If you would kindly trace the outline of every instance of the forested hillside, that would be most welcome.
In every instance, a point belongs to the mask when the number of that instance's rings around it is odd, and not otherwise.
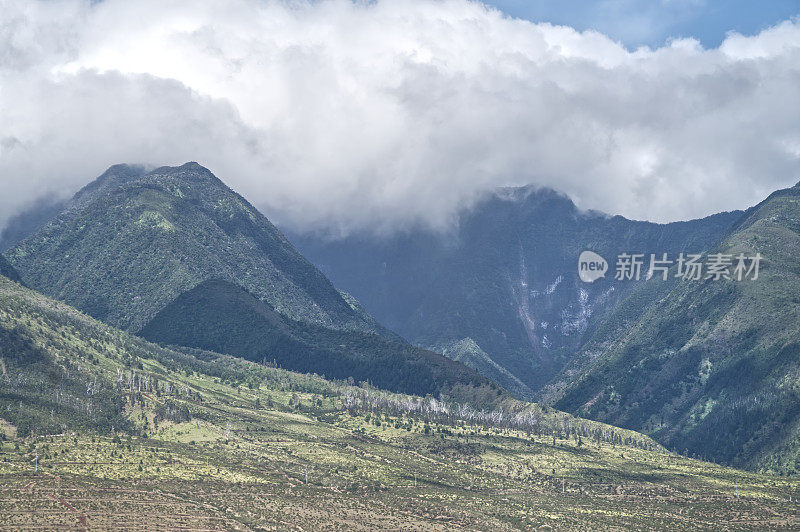
[[[21,282],[21,280],[18,273],[8,261],[0,254],[0,275],[4,276],[12,280],[17,282]]]
[[[470,389],[478,404],[484,401],[478,397],[487,397],[491,403],[506,392],[467,367],[434,353],[372,334],[329,329],[285,318],[242,288],[226,281],[210,280],[183,294],[159,312],[142,330],[140,336],[161,344],[193,347],[238,356],[255,362],[265,362],[288,369],[319,374],[338,379],[353,379],[357,382],[366,381],[382,389],[415,394],[439,396],[461,387]]]
[[[316,268],[304,258],[264,216],[207,170],[195,162],[178,167],[165,167],[146,173],[141,168],[124,165],[114,166],[75,196],[66,210],[36,233],[8,251],[6,255],[29,286],[68,303],[106,322],[130,331],[138,331],[160,310],[179,295],[207,279],[220,278],[236,282],[267,302],[279,312],[293,319],[341,329],[362,330],[388,334],[375,321],[354,309]]]
[[[558,407],[585,416],[646,432],[671,448],[741,466],[796,474],[800,457],[800,325],[800,186],[776,192],[749,212],[712,252],[731,256],[734,266],[739,255],[762,257],[758,277],[687,280],[671,278],[667,283],[655,278],[624,302],[544,395]]]

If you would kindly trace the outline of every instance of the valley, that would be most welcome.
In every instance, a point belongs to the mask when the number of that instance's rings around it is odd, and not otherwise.
[[[451,529],[457,527],[486,530],[603,528],[620,529],[657,526],[663,529],[700,528],[761,529],[790,529],[798,527],[797,503],[800,487],[798,480],[745,472],[668,453],[647,437],[539,407],[506,400],[481,416],[465,407],[322,379],[206,352],[183,353],[166,350],[109,327],[12,282],[0,279],[0,326],[34,351],[5,359],[0,407],[6,419],[0,451],[0,520],[9,527],[118,528],[127,526],[227,530],[294,529]],[[29,409],[22,424],[15,416],[21,399]],[[104,393],[112,416],[103,416],[97,408]],[[527,413],[535,423],[515,424],[514,415]],[[43,378],[54,383],[45,389],[35,384]]]

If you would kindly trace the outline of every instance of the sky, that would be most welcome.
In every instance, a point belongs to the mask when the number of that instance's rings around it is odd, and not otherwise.
[[[568,194],[580,207],[662,222],[691,218],[752,205],[774,190],[800,182],[800,9],[796,2],[705,2],[701,0],[520,2],[509,0],[490,5],[468,0],[349,1],[199,0],[156,1],[0,0],[0,225],[43,196],[67,197],[113,164],[177,165],[192,160],[203,164],[279,224],[297,231],[315,231],[337,236],[354,232],[391,233],[422,224],[437,229],[449,229],[457,213],[497,186],[516,185],[548,186]]]
[[[695,38],[706,48],[718,47],[729,32],[733,31],[746,35],[753,35],[776,24],[800,14],[800,0],[557,0],[495,0],[487,3],[512,16],[538,22],[544,21],[572,27],[579,31],[592,30],[600,32],[632,49],[642,46],[659,47],[676,38]]]

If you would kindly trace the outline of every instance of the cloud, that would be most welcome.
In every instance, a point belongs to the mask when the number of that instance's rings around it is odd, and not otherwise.
[[[494,186],[534,183],[564,191],[585,207],[656,221],[683,219],[750,205],[772,190],[800,181],[800,23],[788,21],[752,37],[731,34],[718,49],[705,49],[692,39],[677,40],[662,48],[630,51],[600,33],[512,19],[481,4],[464,0],[351,2],[177,1],[39,2],[0,0],[0,222],[45,194],[69,195],[113,163],[178,164],[193,159],[205,165],[275,220],[297,230],[321,230],[339,234],[355,231],[392,231],[417,223],[446,228],[457,211]]]

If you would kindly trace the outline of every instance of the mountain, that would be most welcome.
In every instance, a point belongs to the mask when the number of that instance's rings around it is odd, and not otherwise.
[[[526,397],[532,395],[532,390],[504,368],[495,363],[470,337],[446,345],[433,347],[434,352],[440,352],[445,356],[476,370],[479,374],[483,375],[519,397]]]
[[[6,253],[9,260],[29,286],[68,303],[106,322],[130,331],[138,331],[175,298],[208,279],[225,279],[242,286],[284,315],[293,319],[339,329],[369,331],[393,336],[355,305],[351,305],[315,267],[303,257],[265,217],[209,171],[195,162],[178,167],[164,167],[148,172],[137,166],[115,165],[75,195],[65,210],[39,230]]]
[[[582,250],[593,250],[609,260],[621,253],[660,253],[697,252],[709,248],[741,216],[740,212],[723,213],[699,220],[666,224],[649,223],[580,210],[565,196],[551,190],[527,187],[500,189],[461,214],[455,229],[450,234],[438,234],[421,228],[387,238],[358,235],[332,240],[323,235],[288,233],[290,238],[336,285],[354,295],[375,318],[416,345],[444,352],[451,345],[470,345],[472,353],[483,353],[487,356],[459,358],[496,382],[509,386],[508,374],[523,384],[515,388],[528,396],[542,387],[566,365],[612,309],[633,290],[637,282],[616,282],[611,274],[588,285],[577,276],[577,260]]]
[[[140,178],[147,173],[145,167],[141,165],[117,164],[108,168],[102,175],[79,190],[67,203],[66,209],[70,214],[77,215],[86,208],[93,202],[102,196],[118,187]]]
[[[8,261],[0,254],[0,275],[4,276],[16,282],[21,282],[21,279],[18,273]]]
[[[12,217],[7,221],[6,225],[0,233],[0,253],[4,252],[40,229],[49,221],[66,208],[67,202],[50,197],[46,197],[36,202],[20,213]]]
[[[746,213],[712,251],[735,257],[762,255],[758,278],[690,280],[671,278],[667,283],[656,277],[623,302],[543,396],[561,409],[646,432],[672,448],[740,466],[795,473],[800,469],[800,295],[800,186],[776,192]]]
[[[115,430],[137,434],[142,432],[141,420],[132,416],[131,411],[137,400],[131,392],[147,394],[152,400],[171,388],[180,396],[196,398],[197,386],[182,391],[173,389],[180,375],[191,375],[196,372],[228,382],[258,380],[267,367],[212,352],[164,348],[92,319],[66,304],[48,298],[4,277],[0,277],[0,391],[0,448],[5,427],[11,426],[18,436],[61,433],[67,430],[89,433],[105,433]],[[316,356],[338,358],[345,365],[348,357],[383,356],[376,348],[389,341],[375,335],[319,329],[320,334],[329,334],[330,350],[300,345],[309,339],[291,336],[296,329],[310,335],[314,328],[281,316],[239,287],[220,281],[209,281],[182,297],[165,311],[168,315],[197,296],[208,310],[205,314],[198,307],[197,325],[210,326],[211,313],[222,310],[224,305],[244,314],[221,322],[224,327],[239,319],[241,324],[272,327],[280,349],[289,349],[288,355],[276,350],[274,354],[291,362],[293,354],[309,358]],[[394,389],[418,389],[421,395],[468,402],[476,408],[511,408],[518,411],[533,406],[518,402],[472,371],[439,355],[402,344],[385,350],[385,375],[374,375],[373,384],[395,371],[405,363],[407,381],[390,383]],[[363,369],[355,365],[350,368],[355,372],[331,370],[330,377],[345,380]],[[201,390],[210,398],[217,396],[217,390]],[[234,327],[228,331],[234,338],[243,331]],[[401,348],[410,353],[408,360],[401,360]],[[549,416],[543,410],[536,407],[543,417]],[[217,299],[217,303],[208,305],[210,299]],[[258,314],[255,321],[249,309]],[[557,422],[566,415],[558,413]],[[408,362],[415,355],[417,363]],[[361,361],[363,368],[371,364]],[[636,437],[643,442],[652,440]]]
[[[319,374],[338,379],[354,378],[355,382],[367,381],[380,388],[392,391],[421,395],[430,394],[437,397],[459,387],[474,389],[474,394],[497,396],[501,391],[492,383],[466,367],[437,354],[372,334],[353,331],[339,331],[292,320],[282,315],[240,287],[227,281],[209,280],[181,295],[163,309],[141,330],[140,335],[148,340],[162,344],[192,347],[238,356],[253,361],[266,361],[291,370]]]
[[[24,240],[38,231],[54,218],[66,210],[76,213],[83,207],[107,190],[141,176],[145,173],[144,167],[139,165],[113,165],[101,176],[81,189],[74,197],[67,201],[48,196],[40,199],[22,212],[10,218],[0,234],[0,252],[4,252]]]

